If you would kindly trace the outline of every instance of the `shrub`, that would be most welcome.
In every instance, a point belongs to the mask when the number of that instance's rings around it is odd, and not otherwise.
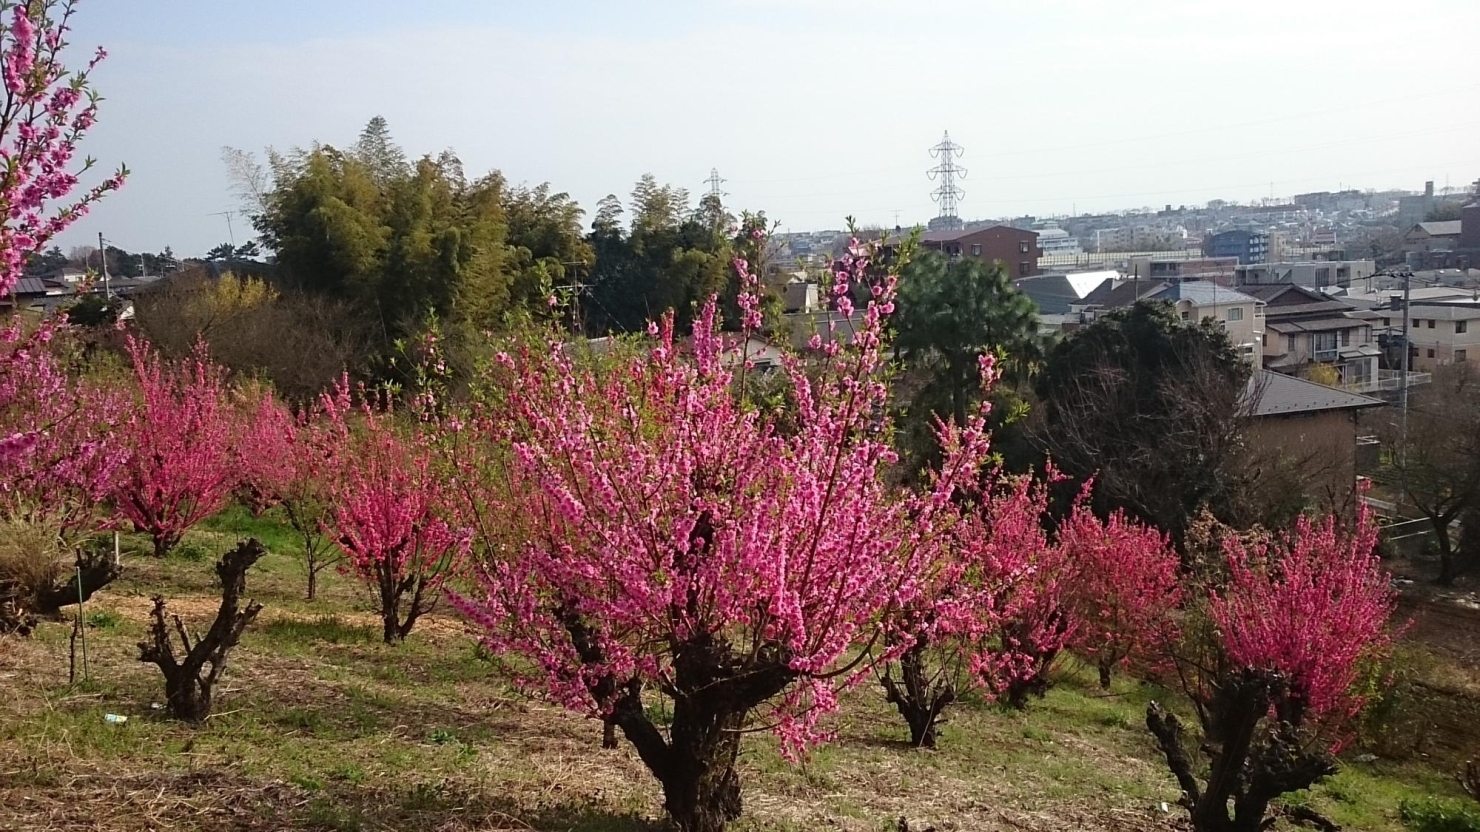
[[[34,624],[33,616],[55,617],[62,607],[79,602],[79,593],[83,601],[114,580],[120,573],[108,554],[80,550],[72,568],[67,567],[67,550],[55,529],[17,520],[0,522],[0,608],[0,631],[14,631],[26,635]]]

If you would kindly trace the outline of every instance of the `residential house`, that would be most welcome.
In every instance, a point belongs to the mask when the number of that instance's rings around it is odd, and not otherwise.
[[[1224,257],[1182,258],[1153,255],[1136,255],[1127,259],[1129,273],[1144,280],[1209,280],[1231,287],[1239,260],[1235,257]]]
[[[1013,286],[1033,300],[1041,314],[1062,314],[1070,312],[1072,306],[1082,304],[1087,296],[1107,281],[1118,280],[1121,274],[1115,270],[1043,275],[1013,280]]]
[[[1208,319],[1221,326],[1244,358],[1252,363],[1258,363],[1265,329],[1264,303],[1256,298],[1213,282],[1192,280],[1182,281],[1106,280],[1086,296],[1083,303],[1072,306],[1071,311],[1079,313],[1085,322],[1092,320],[1100,311],[1130,306],[1138,301],[1158,301],[1168,303],[1182,320],[1194,324]]]
[[[1412,227],[1404,236],[1404,252],[1426,253],[1454,251],[1459,246],[1462,229],[1462,220],[1449,221],[1421,222]]]
[[[922,247],[943,252],[949,257],[972,257],[989,263],[1001,262],[1013,278],[1040,275],[1038,259],[1043,255],[1037,243],[1039,233],[1003,225],[993,225],[969,230],[947,230],[926,232],[921,239]]]
[[[1244,286],[1243,291],[1264,302],[1265,330],[1263,337],[1263,363],[1266,368],[1293,375],[1302,374],[1313,364],[1325,364],[1335,369],[1343,386],[1353,390],[1366,391],[1380,389],[1379,358],[1381,351],[1374,337],[1374,323],[1380,319],[1376,313],[1357,309],[1343,301],[1292,283],[1268,286]]]
[[[1240,265],[1235,268],[1234,285],[1241,287],[1255,285],[1292,284],[1315,289],[1322,289],[1330,287],[1345,288],[1354,288],[1364,291],[1372,289],[1370,277],[1376,273],[1376,264],[1370,260],[1351,261],[1313,261]]]
[[[1433,372],[1436,368],[1457,363],[1480,362],[1480,303],[1411,303],[1409,311],[1409,344],[1410,368],[1417,372]],[[1401,333],[1401,310],[1382,310],[1390,332]]]
[[[1463,207],[1461,211],[1461,233],[1458,243],[1459,250],[1480,255],[1480,199]]]
[[[1205,239],[1203,249],[1205,255],[1209,257],[1236,257],[1241,265],[1263,263],[1268,259],[1269,247],[1269,235],[1261,231],[1234,229],[1210,235]]]
[[[1337,506],[1346,505],[1356,490],[1359,437],[1358,414],[1365,409],[1383,406],[1384,401],[1264,369],[1254,374],[1248,389],[1252,415],[1248,438],[1252,451],[1284,457],[1304,479],[1306,488],[1324,503]],[[1287,484],[1272,480],[1267,488],[1284,488]]]

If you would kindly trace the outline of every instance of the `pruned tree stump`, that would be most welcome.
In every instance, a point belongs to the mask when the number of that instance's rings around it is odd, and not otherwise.
[[[222,600],[214,622],[204,636],[194,638],[178,615],[166,616],[166,600],[161,596],[153,597],[152,622],[148,640],[139,642],[140,661],[156,664],[165,676],[166,706],[172,717],[199,724],[209,716],[212,704],[212,689],[225,667],[227,654],[238,642],[242,633],[261,610],[261,604],[251,601],[242,609],[241,600],[245,590],[245,572],[267,552],[257,539],[248,539],[224,555],[215,566],[222,590]],[[173,642],[177,635],[184,655],[177,657]]]

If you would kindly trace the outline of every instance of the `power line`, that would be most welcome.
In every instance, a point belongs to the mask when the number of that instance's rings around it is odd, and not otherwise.
[[[956,178],[966,178],[967,170],[955,163],[955,159],[964,154],[964,148],[951,141],[947,130],[941,142],[930,149],[931,157],[939,160],[939,165],[927,171],[927,176],[933,181],[939,179],[940,184],[931,195],[933,200],[940,205],[939,225],[944,228],[955,228],[960,226],[960,218],[958,212],[959,201],[965,196],[965,192],[956,186]]]

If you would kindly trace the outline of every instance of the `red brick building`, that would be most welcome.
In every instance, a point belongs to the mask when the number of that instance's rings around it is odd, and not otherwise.
[[[950,257],[971,257],[990,262],[1001,262],[1012,278],[1035,276],[1039,274],[1038,260],[1041,255],[1037,233],[1001,225],[969,230],[926,232],[921,239],[922,247],[940,251]]]

